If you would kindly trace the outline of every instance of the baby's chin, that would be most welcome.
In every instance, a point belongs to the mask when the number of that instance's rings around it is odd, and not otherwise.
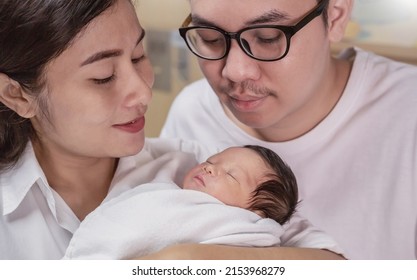
[[[192,181],[185,181],[182,186],[182,189],[191,190],[206,192],[205,191],[203,187],[199,185],[195,182],[191,180]]]
[[[189,183],[190,182],[186,182],[184,183],[182,188],[184,189],[193,190],[198,190],[198,187],[194,185]]]

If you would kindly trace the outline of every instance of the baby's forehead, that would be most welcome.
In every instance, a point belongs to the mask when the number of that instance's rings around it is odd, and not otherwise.
[[[254,150],[250,148],[246,147],[230,147],[215,155],[208,159],[214,162],[219,161],[228,162],[232,162],[240,166],[249,168],[257,170],[262,170],[265,172],[271,173],[272,169],[269,165],[266,160],[261,154]]]
[[[262,159],[262,158],[259,154],[252,150],[248,148],[242,147],[229,147],[220,152],[209,157],[208,160],[225,160],[223,161],[232,160],[237,160],[245,158],[247,159],[254,160],[257,158]]]
[[[257,152],[250,148],[241,146],[237,146],[235,147],[230,147],[222,151],[221,153],[230,154],[239,153],[247,155],[251,155],[254,157],[256,156],[261,158],[261,157]]]

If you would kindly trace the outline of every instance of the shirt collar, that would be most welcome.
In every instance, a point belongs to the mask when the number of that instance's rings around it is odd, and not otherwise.
[[[3,201],[2,202],[3,209],[2,210],[3,215],[7,215],[16,210],[32,187],[37,183],[46,197],[48,201],[54,201],[47,198],[53,198],[52,193],[46,186],[48,186],[46,178],[37,160],[31,143],[29,142],[20,159],[15,166],[1,174],[0,179],[0,191],[3,193],[0,197]]]

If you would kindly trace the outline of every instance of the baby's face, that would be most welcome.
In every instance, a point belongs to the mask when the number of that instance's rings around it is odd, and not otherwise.
[[[256,152],[247,148],[237,147],[231,147],[211,157],[205,162],[198,165],[189,171],[184,180],[183,188],[201,191],[211,195],[228,205],[247,208],[249,200],[252,196],[251,193],[256,189],[257,185],[266,180],[266,176],[270,169]]]

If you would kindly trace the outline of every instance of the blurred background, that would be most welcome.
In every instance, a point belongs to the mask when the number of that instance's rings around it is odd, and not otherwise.
[[[189,13],[189,7],[188,0],[136,0],[136,4],[137,10],[141,24],[146,30],[145,44],[148,55],[153,65],[155,74],[155,81],[153,89],[153,98],[146,115],[146,121],[145,132],[147,137],[154,137],[158,136],[165,120],[170,106],[174,98],[185,85],[202,77],[196,58],[190,53],[182,39],[179,35],[178,30],[182,23]]]
[[[170,105],[177,94],[185,85],[202,77],[196,58],[189,52],[178,33],[178,28],[189,13],[189,7],[188,0],[135,0],[140,21],[146,30],[145,43],[148,55],[154,67],[155,79],[153,99],[147,113],[146,136],[151,137],[158,136],[167,115]],[[417,64],[417,0],[355,0],[352,16],[343,41],[333,46],[334,55],[347,47],[353,45],[408,63]]]

